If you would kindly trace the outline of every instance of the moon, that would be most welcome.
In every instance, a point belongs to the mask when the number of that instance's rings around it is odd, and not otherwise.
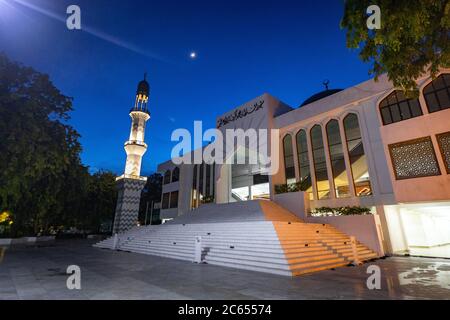
[[[194,52],[191,52],[189,56],[190,56],[191,59],[196,59],[197,57],[197,53],[193,51]]]

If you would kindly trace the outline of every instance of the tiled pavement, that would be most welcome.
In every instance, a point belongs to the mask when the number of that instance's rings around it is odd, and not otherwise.
[[[358,267],[346,267],[295,278],[291,278],[208,265],[198,265],[187,262],[151,256],[97,249],[91,246],[92,242],[81,240],[71,240],[34,246],[7,248],[0,252],[0,300],[9,299],[251,299],[421,299],[450,299],[450,260],[398,257],[383,259]],[[68,290],[66,286],[67,275],[66,270],[69,265],[78,265],[81,269],[81,290]],[[368,265],[378,265],[381,269],[381,290],[369,290],[366,285]]]

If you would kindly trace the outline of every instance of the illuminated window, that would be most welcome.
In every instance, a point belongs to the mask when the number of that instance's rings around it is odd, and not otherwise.
[[[194,165],[193,172],[193,183],[192,187],[191,204],[191,208],[194,209],[198,207],[198,203],[197,182],[197,177],[198,165]]]
[[[199,168],[200,172],[199,173],[199,183],[198,188],[199,200],[203,200],[202,199],[204,195],[204,171],[205,165],[206,164],[202,163]]]
[[[310,167],[309,160],[309,156],[307,140],[307,135],[304,130],[300,130],[296,136],[297,149],[299,165],[300,181],[302,184],[302,186],[310,196],[311,201],[312,191],[312,183]]]
[[[297,182],[296,181],[295,172],[294,157],[292,141],[292,138],[290,134],[289,134],[284,137],[283,142],[284,159],[285,169],[285,173],[286,183],[288,184]]]
[[[170,197],[170,193],[165,193],[163,194],[162,205],[162,209],[169,209]]]
[[[167,170],[164,175],[163,185],[164,183],[164,185],[172,183],[171,182],[171,171],[169,170]]]
[[[446,166],[446,170],[449,175],[450,173],[450,132],[448,132],[441,134],[437,135],[437,140],[440,148],[441,154],[442,157]]]
[[[418,99],[410,99],[406,97],[402,91],[397,90],[392,93],[387,97],[380,103],[380,110],[382,119],[384,125],[386,125],[398,122],[412,118],[417,117],[423,115],[422,110]]]
[[[336,120],[331,120],[326,127],[330,157],[330,160],[332,168],[334,183],[336,197],[339,198],[347,197],[351,195],[349,185],[346,168],[342,142],[340,133],[339,122]]]
[[[315,125],[311,130],[311,140],[313,157],[315,178],[316,178],[317,197],[319,200],[326,199],[330,198],[330,186],[328,178],[327,168],[326,161],[324,144],[321,126]]]
[[[443,74],[437,78],[424,88],[423,92],[429,112],[431,113],[450,108],[450,74]]]
[[[212,197],[215,198],[215,182],[216,184],[215,173],[216,167],[215,163],[213,163],[212,168]]]
[[[358,118],[356,114],[348,114],[343,122],[351,169],[355,191],[357,196],[365,196],[372,195],[372,192],[368,167],[367,157],[365,154]]]
[[[413,140],[390,145],[389,148],[394,172],[397,180],[440,175],[440,171],[432,142],[430,137],[421,138]]]
[[[206,181],[205,192],[206,196],[211,196],[211,165],[207,164],[206,167]]]
[[[177,167],[173,170],[172,175],[172,183],[174,182],[178,182],[179,180],[180,173],[180,169]]]
[[[179,192],[177,191],[175,191],[170,194],[170,207],[171,209],[176,208],[178,208],[178,200]]]

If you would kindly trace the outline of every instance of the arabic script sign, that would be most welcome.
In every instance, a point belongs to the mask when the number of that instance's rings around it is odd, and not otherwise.
[[[263,100],[259,102],[250,107],[242,109],[238,109],[233,112],[232,114],[218,120],[217,127],[220,128],[228,124],[229,123],[245,117],[259,110],[263,109],[264,101],[265,100]]]

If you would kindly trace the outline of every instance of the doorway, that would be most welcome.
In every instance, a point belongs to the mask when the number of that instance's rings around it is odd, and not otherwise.
[[[407,254],[415,256],[450,258],[450,203],[428,203],[426,204],[418,204],[391,206],[385,207],[386,217],[393,250],[395,254]]]

